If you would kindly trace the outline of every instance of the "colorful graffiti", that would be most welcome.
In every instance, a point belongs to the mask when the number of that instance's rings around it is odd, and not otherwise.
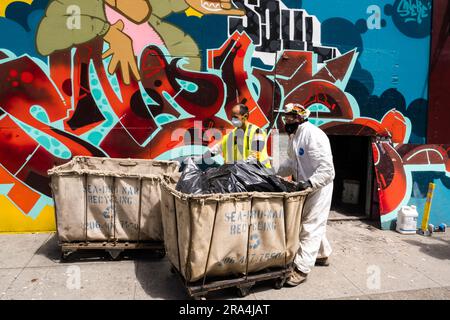
[[[423,210],[429,182],[435,182],[437,186],[435,197],[441,199],[437,199],[435,207],[432,208],[431,222],[438,224],[444,222],[448,222],[448,208],[440,203],[448,203],[447,197],[450,193],[450,145],[424,145],[402,144],[394,145],[388,142],[379,142],[373,144],[373,149],[377,181],[379,186],[380,210],[382,227],[386,229],[390,229],[394,228],[398,210],[404,205],[408,205],[415,204],[423,214]]]
[[[349,0],[346,8],[334,8],[331,1],[257,0],[170,0],[137,0],[133,6],[123,0],[35,0],[29,3],[16,2],[6,5],[5,18],[0,17],[0,30],[8,30],[8,36],[0,38],[0,195],[16,209],[16,213],[35,221],[52,206],[47,170],[78,155],[127,158],[175,159],[193,154],[201,154],[216,141],[214,136],[204,136],[211,128],[223,133],[232,127],[228,119],[231,107],[237,102],[245,103],[251,110],[249,121],[267,130],[282,127],[282,121],[275,111],[290,102],[301,102],[312,111],[312,122],[330,134],[380,136],[389,138],[395,143],[423,143],[425,138],[427,95],[416,86],[426,86],[427,52],[399,63],[402,55],[396,48],[399,42],[405,43],[404,51],[422,48],[429,35],[429,21],[422,9],[420,24],[428,33],[411,34],[407,31],[420,21],[406,21],[403,1],[396,1],[386,8],[383,20],[380,8],[365,0],[358,4],[367,9],[367,16],[361,16]],[[9,221],[7,226],[0,223],[0,231],[24,230],[22,224]],[[389,41],[373,43],[374,32],[389,36]],[[413,82],[404,76],[414,67],[417,75]],[[191,140],[177,132],[190,132]],[[46,219],[47,227],[29,227],[40,229],[53,228]],[[403,30],[400,38],[392,29]]]

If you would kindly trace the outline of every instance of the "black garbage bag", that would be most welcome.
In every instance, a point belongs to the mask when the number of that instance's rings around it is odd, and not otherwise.
[[[185,165],[184,169],[180,178],[176,186],[176,190],[184,193],[193,194],[205,194],[209,188],[207,178],[203,171],[197,165],[192,158],[184,160]]]
[[[226,164],[218,168],[211,168],[204,172],[191,160],[186,167],[176,187],[177,190],[184,193],[195,194],[230,193],[255,192],[295,192],[296,186],[294,183],[288,182],[274,174],[273,170],[267,169],[256,161],[252,162],[242,161],[231,164]]]

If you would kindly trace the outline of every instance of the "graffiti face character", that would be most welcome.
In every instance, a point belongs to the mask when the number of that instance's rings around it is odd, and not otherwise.
[[[45,16],[42,20],[37,31],[36,42],[38,51],[45,56],[49,55],[56,51],[63,50],[88,42],[99,36],[104,38],[111,48],[102,57],[112,57],[109,67],[110,73],[115,73],[119,67],[125,84],[130,84],[131,77],[138,81],[140,77],[135,56],[132,45],[132,39],[123,31],[124,23],[120,20],[112,25],[108,22],[105,12],[105,4],[120,13],[138,25],[147,21],[152,11],[150,3],[146,0],[136,0],[132,2],[124,0],[51,0],[47,8]],[[71,24],[71,28],[67,27],[68,20],[77,22]],[[76,7],[76,14],[71,11]]]

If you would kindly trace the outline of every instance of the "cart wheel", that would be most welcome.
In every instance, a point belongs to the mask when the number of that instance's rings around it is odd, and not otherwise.
[[[61,252],[60,261],[62,262],[66,262],[73,253],[73,251],[63,251]]]
[[[193,296],[193,299],[196,300],[204,300],[202,301],[207,300],[205,295],[201,295],[203,296]]]
[[[172,267],[171,266],[170,271],[172,274],[176,274],[177,271],[176,271],[175,267]]]
[[[242,298],[247,296],[251,293],[250,292],[251,287],[239,287],[238,290],[238,296]]]
[[[166,252],[165,249],[159,249],[161,250],[157,250],[155,251],[156,255],[157,258],[162,259],[166,256]]]
[[[108,252],[110,256],[111,260],[116,261],[120,260],[120,256],[122,251],[120,250],[108,250]]]
[[[277,280],[276,280],[274,284],[274,288],[277,290],[278,290],[282,289],[286,281],[284,278],[282,278]]]

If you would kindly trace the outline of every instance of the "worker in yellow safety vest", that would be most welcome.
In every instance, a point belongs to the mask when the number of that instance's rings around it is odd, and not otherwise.
[[[242,104],[237,104],[232,109],[232,117],[231,121],[235,128],[229,133],[223,137],[222,141],[213,146],[210,150],[210,153],[214,156],[222,153],[224,160],[227,164],[242,160],[246,160],[255,159],[267,168],[271,168],[270,159],[267,152],[267,138],[264,130],[253,124],[248,121],[249,115],[249,111],[248,107]]]

